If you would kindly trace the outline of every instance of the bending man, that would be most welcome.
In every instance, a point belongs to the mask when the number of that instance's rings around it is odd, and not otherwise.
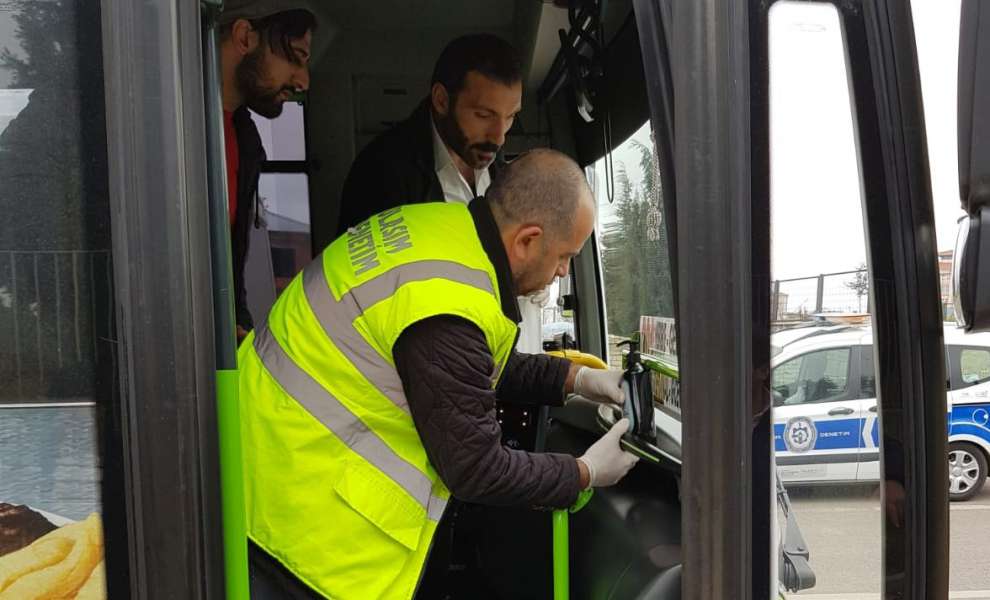
[[[537,290],[565,272],[593,230],[593,197],[579,167],[563,153],[537,149],[508,165],[483,198],[472,203],[415,204],[389,209],[366,220],[335,241],[291,283],[273,307],[266,322],[240,347],[241,407],[249,536],[262,556],[282,564],[291,577],[321,596],[337,598],[412,598],[439,522],[451,497],[483,504],[568,507],[585,487],[614,485],[637,461],[619,448],[618,438],[629,425],[623,420],[579,458],[561,454],[535,454],[503,448],[495,412],[495,398],[534,397],[559,406],[572,391],[596,401],[620,403],[619,372],[587,369],[553,357],[515,353],[519,316],[515,296]]]

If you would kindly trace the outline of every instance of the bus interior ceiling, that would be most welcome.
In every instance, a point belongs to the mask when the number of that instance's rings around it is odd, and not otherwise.
[[[549,104],[550,110],[538,103],[538,92],[560,49],[559,29],[569,30],[567,2],[528,0],[464,0],[456,3],[391,0],[368,2],[350,0],[319,4],[320,18],[329,24],[316,34],[332,36],[311,67],[311,85],[307,101],[307,151],[310,162],[310,199],[314,248],[318,251],[332,241],[339,215],[339,198],[352,161],[366,144],[393,124],[406,118],[428,94],[434,62],[445,45],[459,35],[484,32],[499,35],[517,47],[523,57],[524,85],[522,110],[506,141],[504,151],[510,156],[536,146],[551,146],[571,154],[587,165],[600,155],[601,124],[577,125],[572,101],[559,91]],[[630,29],[636,38],[630,0],[613,0],[605,3],[604,27],[608,39]],[[588,137],[591,126],[594,142],[585,144],[597,149],[583,151],[575,146],[575,128]],[[644,87],[638,94],[642,99],[637,126],[647,117]],[[626,71],[616,59],[617,71]],[[642,77],[632,79],[642,87]]]

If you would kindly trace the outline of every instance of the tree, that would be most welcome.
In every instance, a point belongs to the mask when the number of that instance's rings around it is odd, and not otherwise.
[[[857,269],[853,280],[844,284],[848,288],[852,290],[856,293],[858,304],[858,311],[862,313],[862,297],[869,294],[869,276],[866,263],[861,263]]]
[[[0,67],[9,70],[12,75],[11,88],[31,89],[63,84],[78,77],[79,57],[77,46],[77,29],[81,13],[93,11],[82,11],[77,9],[78,2],[67,0],[15,0],[10,3],[13,13],[11,18],[16,25],[15,36],[20,42],[20,53],[15,53],[8,46],[0,50]]]
[[[94,365],[100,360],[93,339],[107,336],[113,325],[109,257],[110,239],[100,3],[83,0],[10,0],[1,3],[15,26],[13,35],[0,38],[0,70],[5,76],[2,84],[29,91],[29,102],[0,134],[0,248],[6,252],[0,268],[0,288],[8,292],[10,301],[0,304],[0,339],[12,341],[0,349],[0,381],[17,383],[0,386],[0,400],[33,398],[90,396],[94,387]]]
[[[652,149],[633,140],[634,147],[640,152],[640,166],[644,174],[643,181],[635,183],[630,180],[627,169],[621,162],[616,171],[615,219],[603,225],[602,257],[609,331],[616,335],[627,336],[638,330],[641,316],[673,316],[672,284],[665,226],[661,225],[659,235],[653,235],[647,230],[651,208],[661,209],[652,202],[660,203],[661,198],[651,198],[655,174]]]

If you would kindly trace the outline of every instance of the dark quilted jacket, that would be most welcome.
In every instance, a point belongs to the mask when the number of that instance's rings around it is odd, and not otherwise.
[[[393,348],[393,354],[415,425],[432,464],[455,497],[464,501],[495,505],[567,507],[573,504],[580,490],[576,460],[568,455],[546,453],[536,454],[510,449],[501,445],[501,433],[495,410],[496,398],[519,403],[561,405],[564,400],[564,383],[570,364],[568,360],[542,355],[512,353],[496,392],[491,389],[490,375],[494,370],[494,361],[481,330],[472,323],[454,316],[438,316],[421,321],[403,331]],[[520,319],[506,256],[487,202],[478,198],[469,205],[480,239],[497,272],[503,312],[518,323]]]

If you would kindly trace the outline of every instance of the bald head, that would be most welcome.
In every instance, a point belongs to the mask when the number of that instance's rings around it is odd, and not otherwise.
[[[571,235],[576,214],[584,207],[594,210],[593,196],[584,174],[576,162],[566,155],[554,150],[541,148],[526,152],[507,165],[493,182],[486,194],[500,230],[515,225],[532,224],[541,226],[550,239]]]
[[[489,188],[486,196],[498,226],[510,265],[517,294],[527,294],[542,289],[555,278],[567,275],[571,260],[579,251],[593,230],[595,213],[592,193],[581,169],[571,158],[555,150],[537,149],[525,153],[504,168]]]

